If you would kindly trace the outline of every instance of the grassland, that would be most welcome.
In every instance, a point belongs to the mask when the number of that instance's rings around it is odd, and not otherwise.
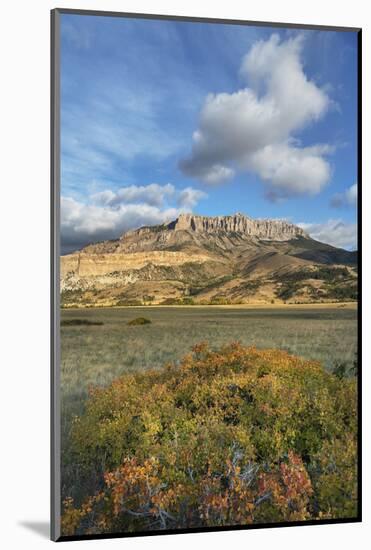
[[[80,475],[74,463],[69,460],[69,440],[73,417],[82,414],[89,387],[94,386],[105,386],[122,374],[161,367],[168,362],[177,363],[197,343],[207,340],[213,350],[228,342],[237,341],[244,345],[254,345],[259,348],[278,348],[309,359],[319,360],[330,370],[339,362],[346,362],[350,364],[354,361],[357,347],[357,311],[354,305],[335,304],[331,307],[323,304],[316,306],[263,306],[251,308],[239,306],[201,307],[144,307],[61,310],[61,341],[62,473],[62,495],[76,495],[76,483]],[[138,318],[148,319],[150,323],[142,325],[130,325],[130,321]]]
[[[323,304],[318,307],[263,307],[250,309],[245,307],[160,307],[121,308],[62,310],[61,353],[62,421],[68,425],[72,414],[80,414],[89,385],[105,385],[121,374],[162,366],[166,363],[177,361],[190,350],[193,345],[201,341],[208,341],[214,349],[227,342],[239,341],[244,345],[255,345],[260,348],[278,348],[306,358],[320,360],[329,369],[338,361],[352,362],[355,356],[357,344],[357,313],[355,308],[341,307],[327,307]],[[127,323],[138,317],[148,318],[152,323],[142,326],[131,326]],[[77,318],[90,324],[68,324]]]

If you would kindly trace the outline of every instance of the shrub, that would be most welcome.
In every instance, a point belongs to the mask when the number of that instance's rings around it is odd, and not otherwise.
[[[148,319],[143,317],[138,317],[128,322],[127,324],[131,326],[144,325],[152,323],[150,322],[152,321]]]
[[[356,301],[358,297],[358,292],[357,285],[352,284],[347,286],[329,286],[328,291],[328,297],[338,300],[351,301]]]
[[[357,286],[350,271],[345,267],[329,267],[323,266],[312,269],[303,269],[277,276],[275,279],[281,285],[276,290],[276,296],[284,300],[292,298],[296,292],[303,288],[303,281],[310,279],[319,280],[325,283],[323,289],[317,289],[309,286],[308,290],[314,298],[318,298],[322,295],[329,299],[354,301],[357,300]]]
[[[356,354],[351,364],[347,361],[336,360],[333,364],[332,369],[332,373],[340,379],[343,379],[350,376],[358,376],[358,358]]]
[[[230,304],[230,300],[228,300],[225,296],[219,295],[215,296],[213,296],[210,301],[210,305],[228,305]]]
[[[71,498],[65,499],[62,525],[64,534],[214,526],[355,516],[357,511],[356,486],[356,386],[354,378],[340,379],[324,370],[319,363],[302,359],[277,350],[259,350],[234,344],[213,352],[202,342],[178,366],[168,365],[161,370],[123,376],[108,387],[92,389],[83,415],[74,422],[72,433],[73,457],[80,471],[99,481],[92,496],[86,496],[75,503]]]
[[[194,298],[188,297],[184,297],[182,300],[182,305],[194,305],[195,303],[193,299]]]
[[[61,307],[65,307],[71,304],[76,303],[81,301],[83,297],[83,291],[79,289],[74,289],[76,290],[63,290],[61,293]]]
[[[182,300],[179,298],[167,298],[161,302],[160,305],[182,305]]]
[[[125,298],[120,298],[116,303],[117,306],[142,306],[144,305],[142,301],[140,300],[131,300],[124,297]]]
[[[159,304],[161,305],[195,305],[195,303],[192,297],[186,296],[182,298],[168,298],[164,300]]]

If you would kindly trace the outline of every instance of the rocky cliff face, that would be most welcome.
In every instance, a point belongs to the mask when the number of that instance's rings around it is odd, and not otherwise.
[[[236,213],[235,215],[210,217],[187,214],[182,214],[174,221],[167,225],[168,229],[177,231],[181,230],[204,233],[216,233],[220,232],[231,233],[239,233],[260,239],[281,241],[288,240],[302,236],[307,236],[303,229],[285,221],[277,220],[256,220],[244,215],[240,213]]]
[[[256,220],[242,214],[238,213],[230,216],[207,217],[190,214],[182,214],[175,220],[163,225],[143,227],[126,232],[118,239],[90,245],[81,250],[83,254],[126,254],[166,250],[173,251],[179,251],[196,254],[206,250],[209,255],[213,246],[219,256],[222,252],[234,253],[243,242],[245,246],[253,246],[264,241],[275,242],[285,242],[301,238],[310,238],[301,228],[285,221],[275,220]]]
[[[286,300],[288,281],[302,281],[292,286],[294,293],[289,298],[296,301],[314,301],[330,299],[327,268],[322,285],[317,272],[312,282],[304,283],[303,276],[310,278],[312,271],[319,270],[322,266],[355,265],[354,253],[347,252],[313,240],[300,228],[285,221],[273,220],[255,220],[239,213],[231,216],[221,216],[211,217],[183,214],[170,223],[157,226],[144,227],[124,233],[119,239],[90,245],[81,250],[61,258],[61,282],[62,302],[65,307],[107,305],[117,305],[191,303],[269,303],[273,300]],[[340,295],[346,295],[347,287],[354,288],[356,273],[352,266],[347,271],[342,271],[345,288],[339,291]]]

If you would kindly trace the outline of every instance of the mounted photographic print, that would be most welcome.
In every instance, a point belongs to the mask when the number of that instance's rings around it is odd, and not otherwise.
[[[358,266],[360,262],[360,88],[361,30],[357,29],[57,9],[52,11],[52,539],[62,540],[361,521],[360,440],[360,314]]]

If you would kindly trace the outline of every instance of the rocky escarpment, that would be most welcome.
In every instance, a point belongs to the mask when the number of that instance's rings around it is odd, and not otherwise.
[[[288,222],[277,220],[256,220],[238,213],[234,215],[211,217],[183,214],[173,221],[166,224],[144,227],[126,232],[118,239],[90,245],[81,250],[61,258],[61,280],[62,304],[66,306],[123,305],[143,304],[194,303],[269,303],[273,300],[317,301],[331,299],[338,296],[353,297],[356,282],[355,259],[354,254],[313,240],[300,228]],[[332,273],[327,270],[340,265],[348,267],[334,273],[337,279],[336,295],[331,285]]]
[[[277,220],[256,220],[242,214],[238,213],[234,215],[210,217],[190,214],[181,214],[177,219],[166,224],[143,227],[125,232],[119,239],[93,244],[84,248],[80,253],[85,254],[127,254],[143,252],[147,253],[155,251],[181,251],[189,254],[198,255],[201,251],[210,254],[214,251],[219,257],[223,254],[234,254],[238,248],[255,246],[259,241],[282,242],[287,242],[293,239],[309,238],[303,229],[285,221]]]
[[[278,220],[265,220],[253,219],[240,213],[236,213],[235,215],[210,217],[190,214],[181,214],[177,219],[166,226],[168,230],[180,231],[181,230],[204,233],[216,233],[220,232],[231,233],[239,233],[260,239],[281,241],[288,240],[299,237],[308,237],[303,229],[286,221]]]

